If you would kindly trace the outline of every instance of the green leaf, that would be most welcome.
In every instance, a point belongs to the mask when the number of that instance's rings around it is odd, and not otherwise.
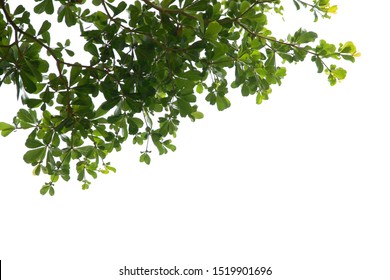
[[[116,106],[121,100],[120,96],[116,97],[110,100],[108,100],[102,103],[100,107],[102,107],[100,108],[106,111],[108,111]]]
[[[28,110],[28,111],[24,109],[20,109],[17,114],[17,115],[20,120],[30,124],[36,124],[37,122],[36,113],[34,111]]]
[[[113,167],[109,165],[105,165],[105,167],[106,169],[115,173],[116,173],[116,168]]]
[[[138,118],[130,118],[127,120],[129,125],[128,130],[130,134],[134,135],[138,133],[139,129],[143,127],[144,124],[142,120]]]
[[[34,12],[38,14],[45,12],[48,14],[53,14],[54,12],[53,0],[43,0],[42,2],[34,7]]]
[[[205,115],[201,112],[195,111],[197,112],[192,112],[191,115],[196,119],[202,119],[204,116]]]
[[[71,6],[65,6],[64,10],[65,16],[65,22],[68,27],[70,27],[76,24],[77,23],[77,19],[75,13],[72,11]]]
[[[240,9],[240,13],[242,14],[247,11],[250,6],[250,3],[247,1],[243,1],[242,3],[241,1]]]
[[[297,41],[298,44],[303,44],[313,42],[317,39],[318,35],[314,32],[309,31],[309,32],[302,30],[302,32]]]
[[[66,53],[71,57],[73,57],[75,54],[72,50],[66,49],[65,48]]]
[[[96,45],[91,42],[87,42],[84,46],[84,50],[88,52],[94,56],[99,56],[99,53],[97,48]]]
[[[355,62],[355,57],[351,55],[341,55],[342,58],[346,60],[351,62]]]
[[[52,14],[54,13],[54,9],[53,2],[52,0],[45,0],[46,4],[45,11],[47,14]]]
[[[4,122],[0,122],[0,131],[5,130],[11,129],[15,129],[15,128],[14,126]]]
[[[202,84],[200,82],[196,87],[196,92],[200,94],[202,93],[204,89]]]
[[[123,1],[119,3],[117,7],[114,6],[109,4],[110,8],[113,10],[114,14],[115,17],[117,15],[124,11],[127,7],[127,6],[126,2]]]
[[[313,56],[312,59],[312,61],[314,61],[317,67],[318,71],[316,72],[321,73],[322,73],[324,69],[324,66],[322,61],[320,57],[318,56]]]
[[[97,174],[94,170],[88,169],[86,169],[87,173],[95,179],[97,178]]]
[[[335,14],[337,12],[338,8],[338,6],[336,5],[334,5],[330,7],[327,9],[328,14],[329,13]]]
[[[19,7],[18,5],[14,12],[14,16],[22,13],[25,11],[25,7],[24,9],[23,5],[19,5]]]
[[[161,136],[155,133],[153,133],[152,136],[152,140],[154,144],[158,150],[160,155],[167,153],[167,150],[166,149],[160,141],[161,137]]]
[[[214,21],[212,23],[211,21],[207,27],[205,34],[205,38],[207,39],[214,40],[217,38],[219,32],[221,32],[222,28],[222,27],[218,22]]]
[[[78,151],[84,156],[88,158],[93,159],[95,156],[95,147],[93,146],[85,146],[77,148],[77,152]]]
[[[51,182],[52,182],[54,183],[58,181],[59,177],[59,175],[57,174],[52,174],[50,177]]]
[[[27,99],[24,102],[28,107],[29,108],[31,109],[39,107],[42,103],[42,100],[40,99],[29,99],[31,98]]]
[[[242,85],[241,92],[243,96],[248,96],[250,93],[250,89],[247,83],[246,83]]]
[[[45,0],[43,1],[34,7],[34,11],[35,13],[40,14],[44,12],[46,8],[47,4],[46,2],[48,1]]]
[[[339,52],[341,53],[345,53],[352,54],[356,53],[356,47],[353,42],[349,41],[347,42],[339,48]]]
[[[77,82],[80,77],[79,75],[80,75],[82,68],[78,66],[72,66],[70,75],[70,79],[69,83],[71,87],[72,86]],[[77,87],[76,88],[77,90]]]
[[[172,144],[172,141],[171,140],[167,140],[163,142],[163,145],[167,148],[171,150],[172,152],[176,151],[176,146]]]
[[[161,4],[162,7],[164,8],[168,8],[170,4],[171,5],[174,1],[175,0],[163,0]]]
[[[28,137],[25,143],[25,146],[31,149],[40,148],[38,147],[43,147],[44,145],[43,143],[38,140],[29,138]]]
[[[347,72],[345,69],[341,68],[337,68],[333,70],[332,71],[333,75],[339,80],[343,80],[346,76]]]
[[[186,0],[184,7],[186,7],[186,9],[193,11],[203,11],[207,9],[207,1],[200,1]]]
[[[150,164],[151,160],[151,159],[148,153],[146,152],[144,153],[142,153],[140,157],[140,162],[143,162],[147,164],[148,165]]]
[[[257,93],[256,98],[256,104],[260,105],[262,103],[263,97],[261,93]]]
[[[42,25],[40,29],[39,30],[37,35],[40,35],[46,32],[50,29],[51,25],[51,23],[49,21],[45,20]]]
[[[81,81],[78,85],[78,86],[71,88],[80,93],[93,94],[97,89],[96,85],[92,84],[81,84]],[[76,73],[73,73],[74,76],[77,72],[75,69]],[[74,77],[72,78],[76,79],[78,78]],[[75,82],[74,80],[73,82]]]
[[[177,101],[177,105],[179,109],[180,115],[183,117],[190,115],[193,111],[193,109],[189,102],[188,102],[183,99],[178,99]]]
[[[0,122],[0,127],[1,135],[4,137],[8,136],[11,133],[15,130],[15,127],[12,125],[2,122]]]
[[[39,176],[40,173],[42,169],[42,165],[40,164],[39,164],[35,166],[32,173],[34,176]]]
[[[298,2],[295,0],[293,0],[293,2],[297,10],[300,10],[300,6]]]
[[[217,107],[219,111],[222,111],[230,107],[231,103],[230,104],[229,98],[228,100],[225,96],[221,96],[217,95],[216,99]]]
[[[42,161],[45,156],[46,152],[46,147],[41,147],[43,148],[33,149],[35,150],[30,150],[24,154],[23,158],[26,163],[38,163]]]
[[[50,185],[45,185],[41,188],[40,193],[41,195],[45,195],[49,190],[51,187]]]
[[[33,93],[37,90],[36,83],[37,83],[36,79],[27,73],[25,72],[27,71],[21,71],[20,74],[23,84],[23,85],[25,89],[28,93]]]
[[[200,71],[194,70],[190,70],[186,72],[185,72],[180,75],[180,77],[188,79],[192,81],[198,81],[202,80],[202,73]]]

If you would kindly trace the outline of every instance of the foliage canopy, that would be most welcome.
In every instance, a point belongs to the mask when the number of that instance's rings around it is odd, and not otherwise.
[[[308,56],[315,64],[319,73],[324,72],[332,86],[347,76],[345,70],[333,64],[326,64],[327,59],[343,59],[353,62],[358,54],[352,41],[337,46],[318,39],[316,33],[302,28],[285,39],[274,38],[267,24],[267,16],[270,12],[282,14],[284,9],[279,0],[216,1],[212,0],[155,0],[127,1],[105,0],[35,0],[35,7],[29,11],[22,5],[16,6],[15,1],[0,0],[0,84],[14,84],[23,106],[14,118],[12,124],[0,122],[0,130],[3,137],[18,129],[31,130],[25,144],[28,149],[23,160],[34,167],[33,174],[38,175],[42,173],[49,175],[50,179],[41,189],[42,194],[54,194],[54,184],[61,178],[67,182],[70,178],[70,170],[73,165],[83,189],[89,189],[90,177],[95,178],[99,172],[105,174],[116,170],[105,159],[114,150],[119,151],[126,139],[144,147],[139,160],[149,165],[151,160],[149,144],[153,143],[160,155],[176,149],[171,138],[175,137],[181,118],[188,118],[194,121],[203,117],[197,106],[197,95],[205,91],[205,99],[219,110],[226,110],[230,105],[227,87],[240,88],[243,96],[255,95],[256,104],[268,99],[273,85],[280,85],[287,69],[281,66],[284,62],[293,63],[304,61]],[[90,63],[82,64],[71,59],[75,54],[69,39],[53,43],[51,39],[53,21],[46,19],[38,24],[30,19],[32,12],[46,18],[54,17],[64,29],[77,26],[84,41],[84,50],[78,51],[75,57],[89,55]],[[315,0],[311,3],[298,0],[292,0],[297,9],[305,8],[313,13],[315,22],[320,17],[328,18],[338,9],[326,0]],[[226,76],[230,68],[235,75],[234,80],[229,83]]]

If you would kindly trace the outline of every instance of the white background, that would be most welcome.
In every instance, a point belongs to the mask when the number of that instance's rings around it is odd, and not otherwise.
[[[23,162],[25,134],[18,132],[0,140],[0,254],[4,279],[12,280],[27,279],[151,279],[147,277],[126,277],[117,275],[122,266],[201,268],[210,269],[215,266],[271,266],[274,274],[263,279],[377,279],[390,279],[389,179],[390,173],[390,121],[388,75],[389,58],[388,49],[388,1],[366,2],[347,0],[332,2],[339,6],[339,12],[331,19],[312,25],[312,17],[301,13],[286,13],[286,22],[277,24],[280,34],[290,33],[303,25],[311,27],[330,42],[354,41],[362,55],[355,64],[345,64],[348,71],[347,79],[334,87],[328,86],[325,75],[316,74],[315,65],[309,61],[303,65],[291,66],[281,87],[275,88],[269,100],[257,107],[253,97],[245,99],[236,91],[231,91],[232,108],[221,113],[212,107],[204,107],[205,118],[195,123],[182,122],[176,141],[177,151],[161,157],[154,155],[150,166],[138,163],[139,149],[130,144],[121,152],[113,155],[111,161],[118,170],[116,174],[100,176],[87,191],[82,191],[79,182],[58,183],[55,197],[39,195],[39,188],[47,178],[31,176],[31,167]],[[0,121],[10,122],[19,107],[14,88],[1,88]],[[196,279],[190,277],[156,277],[152,279]],[[257,279],[262,277],[228,277],[225,279]],[[213,279],[205,276],[197,279]]]

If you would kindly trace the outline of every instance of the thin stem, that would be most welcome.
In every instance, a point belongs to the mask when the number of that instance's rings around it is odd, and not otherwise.
[[[308,50],[305,48],[295,44],[289,43],[265,36],[258,33],[254,32],[251,30],[246,26],[240,22],[237,22],[238,26],[239,25],[250,34],[255,37],[280,44],[285,45],[298,49],[302,50],[319,58],[320,59],[322,64],[330,71],[332,70],[325,64],[323,60],[318,53]]]

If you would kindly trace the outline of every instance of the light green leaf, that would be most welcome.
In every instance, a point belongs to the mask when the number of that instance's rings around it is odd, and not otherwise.
[[[352,54],[356,53],[356,47],[353,42],[349,41],[347,42],[339,48],[339,52],[341,53],[345,53]]]
[[[256,98],[256,104],[260,105],[262,102],[263,98],[261,93],[257,93]]]
[[[330,7],[327,9],[328,14],[329,13],[336,14],[337,10],[338,10],[338,6],[336,5],[334,5]]]
[[[204,116],[205,115],[201,112],[195,111],[197,112],[192,112],[191,115],[196,119],[202,119]]]
[[[339,80],[343,80],[346,76],[347,72],[345,69],[341,68],[337,68],[333,70],[332,71],[333,75]]]
[[[201,93],[202,93],[204,89],[202,84],[200,82],[196,87],[196,92],[200,94]]]
[[[12,125],[2,122],[0,122],[0,127],[1,135],[4,137],[8,136],[11,133],[15,130],[15,127]]]
[[[225,96],[221,96],[217,95],[216,99],[217,107],[219,111],[222,111],[230,107],[231,103],[230,104],[229,98],[228,100]]]
[[[113,167],[109,165],[106,165],[105,167],[106,169],[115,173],[116,173],[116,168]]]
[[[217,38],[218,34],[222,29],[222,27],[218,22],[214,21],[208,24],[205,34],[205,38],[212,40]]]
[[[250,3],[248,1],[245,1],[241,2],[240,8],[240,12],[241,14],[247,11],[247,10],[250,6]]]

